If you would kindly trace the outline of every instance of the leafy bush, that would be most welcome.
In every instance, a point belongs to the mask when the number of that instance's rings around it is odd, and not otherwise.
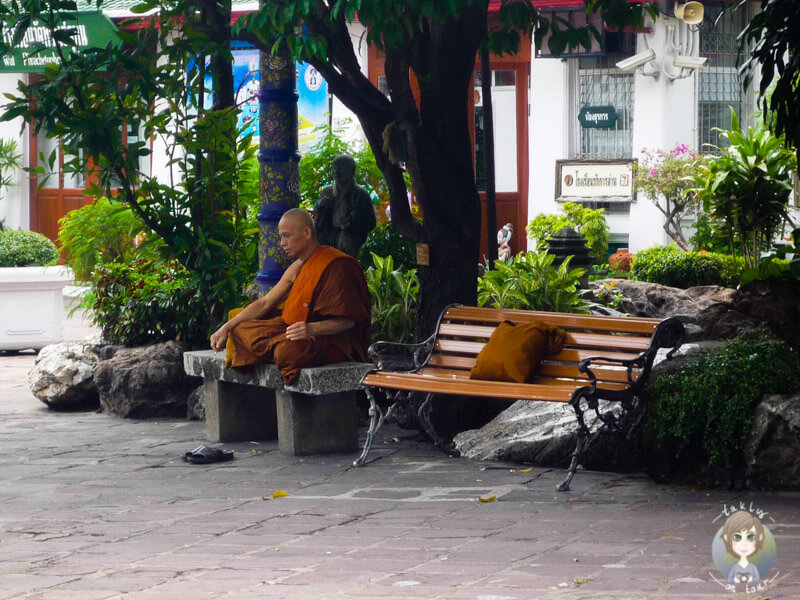
[[[165,264],[152,260],[138,260],[129,264],[113,263],[98,266],[95,272],[95,287],[93,301],[93,323],[101,328],[104,338],[111,342],[128,346],[144,345],[171,340],[181,340],[194,347],[207,346],[208,326],[203,300],[189,272],[174,261]]]
[[[742,260],[727,255],[705,252],[683,252],[673,244],[668,246],[654,247],[638,252],[632,260],[631,274],[634,279],[656,283],[673,287],[684,288],[706,285],[719,285],[727,287],[736,287],[744,267]]]
[[[631,269],[631,263],[633,256],[626,250],[618,250],[610,255],[608,261],[609,267],[614,271],[628,273]]]
[[[585,273],[584,269],[569,269],[569,257],[557,268],[553,267],[554,256],[545,252],[529,252],[517,254],[509,264],[498,260],[494,268],[478,278],[478,306],[488,305],[498,308],[503,308],[582,313],[588,313],[592,305],[582,298],[577,286],[578,281]]]
[[[332,165],[333,159],[342,154],[348,154],[356,160],[355,181],[367,189],[377,203],[388,201],[389,194],[387,185],[368,145],[361,143],[349,143],[343,139],[344,130],[341,125],[333,127],[322,125],[315,128],[315,134],[322,134],[317,142],[301,159],[299,165],[301,207],[308,209],[316,204],[324,187],[333,184]]]
[[[372,253],[373,266],[368,267],[365,272],[368,287],[372,300],[372,341],[390,341],[404,343],[412,341],[417,317],[417,302],[420,285],[415,268],[410,270],[395,269],[392,256],[382,257]]]
[[[646,429],[647,437],[659,450],[686,467],[699,465],[711,468],[719,466],[727,468],[740,463],[742,449],[752,426],[754,405],[764,394],[789,393],[800,387],[800,366],[797,354],[785,342],[767,337],[760,333],[752,333],[729,342],[716,353],[703,353],[697,362],[685,365],[674,373],[662,376],[653,382],[646,392],[649,406]]]
[[[377,255],[382,258],[391,256],[398,269],[408,271],[416,269],[416,249],[415,244],[404,237],[392,226],[390,222],[377,225],[369,234],[365,242],[359,250],[358,259],[364,270],[368,269],[373,263],[372,255]]]
[[[101,197],[93,203],[68,213],[59,220],[59,235],[58,240],[63,250],[66,262],[73,270],[77,279],[87,281],[91,279],[92,273],[97,265],[115,262],[129,262],[137,252],[135,238],[145,230],[141,221],[127,205]]]
[[[741,245],[747,268],[755,268],[758,264],[762,251],[772,245],[776,233],[787,216],[788,203],[792,190],[792,174],[797,168],[797,160],[794,151],[786,146],[784,138],[773,135],[760,119],[755,128],[748,128],[747,132],[741,132],[737,114],[731,108],[731,130],[720,132],[720,137],[730,142],[730,146],[724,149],[724,153],[702,166],[696,178],[698,199],[702,201],[704,209],[712,218],[727,222],[734,243]]]
[[[610,231],[605,218],[605,210],[586,208],[576,203],[567,202],[561,206],[563,213],[559,215],[545,214],[538,214],[526,227],[528,238],[536,240],[537,250],[543,250],[547,248],[549,239],[565,226],[574,228],[587,240],[586,244],[598,262],[604,262],[610,236]]]
[[[49,266],[57,264],[59,256],[58,249],[52,241],[42,234],[30,231],[14,230],[0,230],[0,267]]]

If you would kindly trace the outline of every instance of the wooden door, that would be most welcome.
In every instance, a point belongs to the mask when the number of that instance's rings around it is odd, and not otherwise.
[[[58,220],[70,211],[91,203],[94,199],[83,194],[86,184],[85,176],[68,174],[63,172],[64,154],[56,140],[46,138],[43,131],[37,136],[31,135],[30,145],[31,151],[29,163],[32,167],[41,167],[43,171],[32,176],[30,182],[30,230],[42,233],[53,241],[57,240],[59,229]],[[52,150],[56,150],[55,159],[51,167],[48,160]]]

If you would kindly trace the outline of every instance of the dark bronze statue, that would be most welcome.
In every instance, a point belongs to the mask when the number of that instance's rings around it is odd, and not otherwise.
[[[324,188],[314,210],[314,222],[318,241],[323,244],[332,246],[355,257],[368,234],[376,225],[376,217],[370,196],[366,189],[356,183],[354,179],[356,164],[354,159],[348,155],[340,155],[333,160],[332,168],[335,184]]]

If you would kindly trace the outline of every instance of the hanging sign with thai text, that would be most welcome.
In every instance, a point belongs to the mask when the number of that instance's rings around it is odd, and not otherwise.
[[[23,37],[17,44],[13,44],[14,28],[3,28],[3,45],[11,46],[9,52],[0,57],[0,72],[44,72],[46,65],[60,62],[58,51],[51,30],[43,24],[34,22],[26,31]],[[69,18],[65,18],[57,28],[57,31],[73,31],[72,39],[75,47],[79,50],[87,48],[105,48],[109,42],[119,43],[116,26],[100,11],[70,13]],[[61,45],[67,53],[70,47]]]
[[[615,126],[617,119],[617,114],[613,106],[585,106],[580,109],[578,117],[580,123],[583,128],[611,128]]]

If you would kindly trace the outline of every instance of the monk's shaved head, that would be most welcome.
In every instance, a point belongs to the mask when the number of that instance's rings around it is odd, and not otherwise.
[[[291,208],[282,215],[281,220],[288,224],[299,228],[303,228],[307,227],[310,228],[312,234],[315,238],[315,229],[312,216],[305,210],[298,208]]]

